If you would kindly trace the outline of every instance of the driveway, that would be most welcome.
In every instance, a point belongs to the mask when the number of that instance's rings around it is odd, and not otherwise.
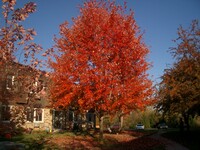
[[[162,141],[164,144],[165,142],[166,150],[189,150],[189,149],[180,144],[176,142],[163,137],[160,135],[166,132],[165,130],[160,130],[155,134],[154,134],[149,137]]]

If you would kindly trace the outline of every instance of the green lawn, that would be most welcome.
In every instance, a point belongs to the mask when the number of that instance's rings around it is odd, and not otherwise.
[[[54,134],[49,134],[45,132],[34,132],[31,134],[25,134],[12,137],[13,138],[8,141],[19,143],[21,143],[25,144],[26,149],[39,149],[37,150],[44,149],[61,149],[55,145],[49,143],[48,141],[49,141],[53,138],[59,137],[57,138],[63,138],[69,136],[71,136],[72,137],[76,135],[70,132]],[[0,141],[6,141],[8,140],[4,138],[0,138]]]
[[[98,132],[82,132],[74,133],[72,132],[54,133],[49,134],[45,132],[34,132],[31,134],[26,134],[15,136],[10,139],[10,141],[18,143],[22,143],[25,144],[26,149],[46,150],[50,150],[52,149],[56,150],[73,149],[71,150],[78,149],[87,149],[100,148],[104,150],[112,149],[116,149],[120,150],[126,148],[133,147],[137,150],[144,149],[151,147],[151,150],[164,150],[164,148],[160,142],[149,138],[147,135],[151,134],[157,131],[153,130],[142,130],[138,131],[134,130],[135,131],[131,130],[118,134],[113,134],[105,133],[103,142],[98,141]],[[8,139],[6,139],[0,138],[0,141],[4,141]]]

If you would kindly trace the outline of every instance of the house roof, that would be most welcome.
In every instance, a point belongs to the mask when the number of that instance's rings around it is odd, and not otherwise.
[[[16,105],[31,105],[40,104],[42,108],[48,106],[49,102],[47,92],[47,87],[48,77],[46,76],[46,72],[38,70],[29,66],[21,64],[14,62],[8,62],[10,63],[5,63],[2,65],[0,67],[1,78],[0,79],[0,100],[3,104]],[[7,78],[10,75],[15,76],[15,81],[12,81],[13,87],[9,89],[6,87],[8,83]]]

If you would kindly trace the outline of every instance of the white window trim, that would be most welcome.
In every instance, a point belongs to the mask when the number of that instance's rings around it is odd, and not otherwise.
[[[12,79],[12,87],[14,85],[15,77],[13,74]]]
[[[10,80],[11,78],[11,84],[12,82],[11,86],[14,86],[15,78],[14,74],[13,76],[12,74],[11,76]],[[6,88],[7,90],[11,90],[12,87],[9,87],[8,82],[7,80],[6,82]],[[10,78],[5,79],[8,80]],[[8,74],[8,76],[9,76],[9,75]]]
[[[42,121],[36,121],[36,109],[38,108],[34,108],[34,117],[33,122],[36,123],[44,123],[44,109],[40,109],[42,110]]]
[[[35,86],[36,88],[38,86],[38,82],[36,80],[34,84]]]

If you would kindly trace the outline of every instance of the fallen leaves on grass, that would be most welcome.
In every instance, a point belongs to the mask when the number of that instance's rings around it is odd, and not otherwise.
[[[104,142],[102,143],[98,142],[97,138],[95,138],[89,135],[84,135],[86,136],[80,135],[75,136],[57,137],[52,138],[49,142],[49,144],[53,145],[57,145],[58,148],[62,150],[66,149],[95,150],[102,150],[100,149],[107,150],[115,149],[119,150],[123,150],[125,149],[130,150],[134,149],[135,150],[149,150],[164,144],[157,140],[153,139],[148,136],[144,136],[144,133],[130,131],[126,131],[119,134],[104,134]]]
[[[158,140],[153,139],[149,137],[140,137],[142,138],[137,138],[133,140],[126,142],[122,142],[117,145],[115,145],[115,149],[120,150],[125,150],[123,149],[130,150],[150,150],[156,147],[158,147],[164,144]]]
[[[60,148],[61,149],[85,149],[83,150],[90,149],[88,150],[92,149],[96,149],[97,150],[101,148],[99,148],[99,144],[98,142],[94,140],[95,139],[89,136],[75,136],[73,137],[60,137],[52,138],[50,142],[48,143],[52,145],[58,145],[56,146]]]

